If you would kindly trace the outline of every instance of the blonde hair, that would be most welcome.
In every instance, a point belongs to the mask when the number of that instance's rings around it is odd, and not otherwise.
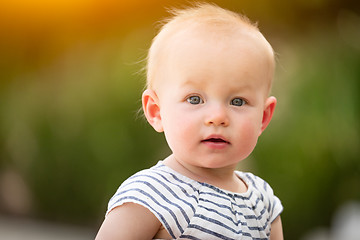
[[[159,65],[159,57],[165,44],[167,39],[178,31],[184,30],[192,26],[213,27],[222,30],[221,34],[232,32],[236,28],[243,28],[255,30],[261,34],[256,23],[253,23],[245,16],[226,9],[224,9],[214,4],[206,3],[195,3],[193,6],[182,9],[170,9],[169,12],[172,16],[162,21],[160,29],[158,33],[153,40],[147,56],[146,75],[146,87],[151,89],[155,78],[156,66]]]

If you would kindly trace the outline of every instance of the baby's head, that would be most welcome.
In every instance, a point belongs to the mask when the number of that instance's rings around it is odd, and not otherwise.
[[[174,16],[163,27],[155,38],[149,51],[147,71],[147,87],[142,96],[143,107],[146,118],[156,131],[165,133],[166,139],[174,157],[183,163],[206,168],[219,168],[235,164],[248,156],[254,148],[260,135],[270,122],[276,103],[276,98],[268,96],[271,86],[274,70],[274,54],[270,45],[256,27],[246,18],[230,11],[222,9],[213,5],[203,4],[189,9],[175,11]]]
[[[186,45],[191,38],[199,38],[205,41],[213,41],[215,48],[218,43],[228,44],[228,41],[236,41],[239,46],[245,41],[250,41],[252,45],[257,51],[261,51],[258,61],[267,61],[268,65],[265,69],[258,69],[255,71],[264,71],[266,75],[263,85],[266,85],[269,93],[272,83],[275,65],[274,54],[272,47],[260,32],[256,24],[252,23],[247,17],[231,11],[224,9],[212,4],[198,4],[190,8],[170,11],[174,15],[167,19],[157,35],[154,39],[148,53],[147,62],[147,89],[156,90],[158,86],[163,84],[163,83],[174,76],[164,75],[164,70],[168,61],[181,45]]]

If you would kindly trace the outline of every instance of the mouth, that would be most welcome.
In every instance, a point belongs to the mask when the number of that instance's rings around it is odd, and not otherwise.
[[[202,143],[206,143],[221,144],[230,144],[230,142],[225,139],[221,137],[210,137],[201,141]]]

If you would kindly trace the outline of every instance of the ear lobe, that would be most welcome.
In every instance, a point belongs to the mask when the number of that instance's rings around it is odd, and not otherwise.
[[[147,89],[143,92],[142,97],[142,104],[144,113],[147,120],[152,127],[158,132],[163,132],[163,128],[161,118],[160,111],[159,100],[154,90]]]
[[[277,101],[275,97],[271,96],[266,99],[265,105],[263,113],[263,116],[261,130],[259,134],[260,135],[266,128],[270,122],[272,118],[275,108]]]

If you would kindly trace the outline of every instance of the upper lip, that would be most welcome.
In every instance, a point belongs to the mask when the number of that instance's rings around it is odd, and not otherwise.
[[[220,135],[211,135],[207,137],[200,142],[222,142],[230,144],[230,142],[224,137]]]

